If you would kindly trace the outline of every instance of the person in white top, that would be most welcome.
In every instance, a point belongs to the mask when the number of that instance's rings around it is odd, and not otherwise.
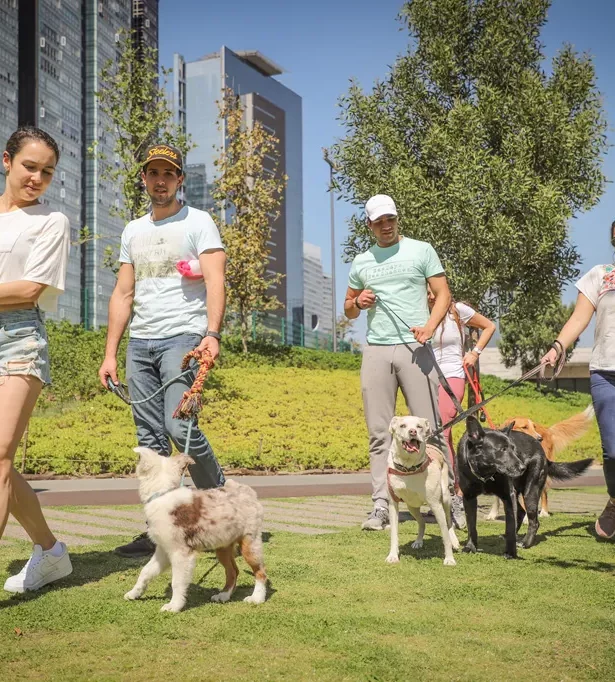
[[[24,127],[13,133],[7,142],[2,161],[6,177],[5,191],[0,198],[0,416],[0,538],[4,532],[10,512],[26,531],[34,543],[33,553],[21,571],[7,579],[4,588],[7,592],[18,593],[36,589],[71,574],[72,567],[66,546],[57,541],[45,520],[36,494],[13,465],[15,454],[42,387],[50,381],[47,335],[44,324],[44,313],[55,311],[59,294],[63,291],[70,246],[70,232],[67,217],[42,205],[38,201],[51,183],[59,157],[59,151],[54,139],[38,128]]]
[[[598,536],[607,539],[615,538],[615,264],[596,265],[575,284],[579,292],[573,313],[560,332],[550,349],[541,360],[543,364],[555,365],[560,356],[581,334],[587,328],[595,312],[596,320],[593,349],[590,360],[590,389],[600,434],[603,453],[603,468],[609,499],[604,510],[594,525]],[[615,248],[615,221],[610,228],[611,244]]]
[[[466,377],[464,366],[470,368],[475,366],[480,354],[490,340],[496,328],[494,323],[464,303],[452,301],[448,313],[434,333],[431,343],[436,359],[454,394],[459,402],[464,398]],[[458,481],[452,437],[452,429],[448,428],[443,432],[450,454],[450,459],[454,466],[455,480],[455,495],[452,501],[452,518],[459,529],[465,527],[465,516]],[[444,425],[456,416],[457,410],[452,400],[442,386],[439,386],[438,401],[441,420]],[[467,327],[481,329],[482,333],[474,348],[464,353],[465,342],[468,337]],[[428,285],[428,305],[432,308],[435,299]]]

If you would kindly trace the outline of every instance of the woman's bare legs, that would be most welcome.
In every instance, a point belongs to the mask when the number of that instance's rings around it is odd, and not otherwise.
[[[10,512],[24,528],[34,543],[40,545],[43,550],[51,549],[56,541],[44,518],[37,496],[22,476],[14,469],[13,462],[20,441],[42,388],[42,382],[35,377],[22,375],[8,375],[0,378],[0,414],[2,418],[0,422],[0,537],[2,537]]]

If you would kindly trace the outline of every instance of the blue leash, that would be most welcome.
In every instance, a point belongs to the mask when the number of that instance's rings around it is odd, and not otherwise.
[[[151,400],[173,383],[179,379],[194,371],[192,367],[183,372],[165,383],[151,395],[142,399],[134,401],[130,398],[127,385],[119,382],[116,384],[112,381],[111,377],[107,377],[107,386],[110,391],[116,395],[129,406],[143,404]],[[188,430],[183,454],[188,455],[189,448],[194,420],[190,419],[188,422]],[[185,468],[180,481],[180,487],[184,487],[186,472]]]

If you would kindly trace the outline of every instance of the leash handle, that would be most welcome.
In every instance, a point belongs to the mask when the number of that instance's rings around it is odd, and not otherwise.
[[[484,396],[477,373],[475,371],[471,373],[467,366],[464,363],[463,367],[468,383],[471,387],[474,393],[476,402],[480,402],[484,400]],[[486,409],[482,408],[481,413],[488,422],[491,428],[494,430],[495,426]]]

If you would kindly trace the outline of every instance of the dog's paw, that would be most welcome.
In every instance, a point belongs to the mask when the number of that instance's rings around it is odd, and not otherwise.
[[[230,600],[231,596],[231,592],[221,592],[217,594],[216,594],[211,597],[211,602],[218,603],[226,603]]]
[[[519,558],[516,553],[513,555],[505,552],[504,557],[507,560],[516,560]]]
[[[128,592],[124,594],[124,599],[130,601],[138,599],[141,596],[140,593],[133,589]]]
[[[165,604],[161,607],[160,611],[163,612],[177,613],[181,611],[183,607],[183,605],[172,604],[174,602],[170,602]]]
[[[443,562],[443,565],[446,566],[456,566],[456,560],[452,557],[448,558],[445,558]]]
[[[550,513],[547,511],[543,509],[541,509],[539,513],[539,517],[542,518],[546,518],[550,517]]]
[[[252,595],[248,596],[243,599],[244,602],[254,604],[261,604],[265,602],[265,596],[256,595],[252,594]]]
[[[472,543],[468,542],[464,547],[463,550],[464,553],[476,553],[477,551],[476,547]]]
[[[419,540],[417,539],[411,544],[411,548],[414,549],[422,549],[423,545],[423,540]]]
[[[399,556],[395,554],[389,554],[386,559],[386,563],[392,564],[399,563]]]

